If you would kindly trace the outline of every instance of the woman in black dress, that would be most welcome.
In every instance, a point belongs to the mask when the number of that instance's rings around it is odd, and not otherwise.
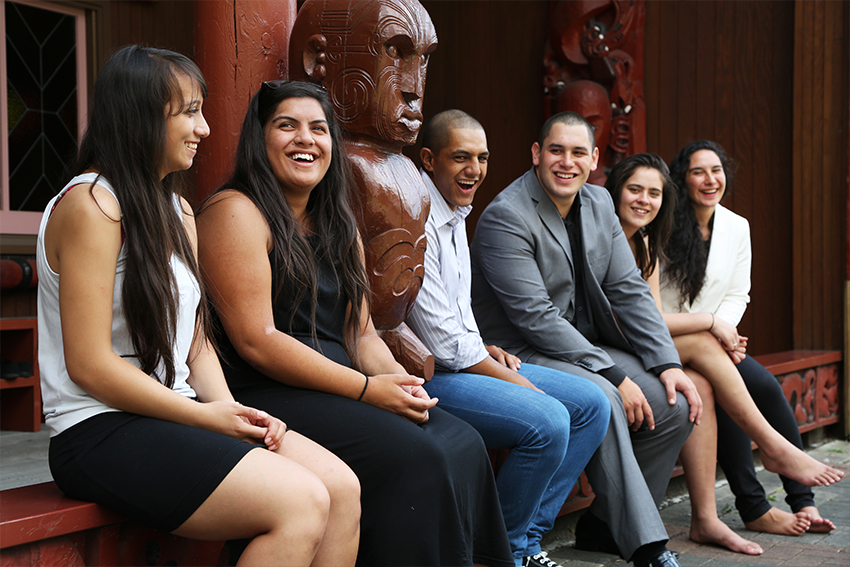
[[[438,409],[421,386],[424,380],[407,374],[374,330],[369,311],[369,291],[362,259],[362,247],[348,200],[347,171],[339,129],[326,95],[320,87],[306,83],[275,81],[265,83],[252,100],[243,125],[232,177],[202,206],[199,216],[200,261],[221,326],[225,373],[237,399],[282,418],[291,427],[334,452],[357,473],[363,492],[359,565],[513,565],[493,478],[483,442],[470,426]]]

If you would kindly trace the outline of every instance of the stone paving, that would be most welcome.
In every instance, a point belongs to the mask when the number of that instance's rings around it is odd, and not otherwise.
[[[760,557],[735,553],[713,545],[700,545],[689,540],[690,504],[682,477],[673,480],[662,510],[662,516],[671,538],[667,548],[680,553],[679,560],[683,567],[748,567],[762,565],[800,567],[850,567],[850,443],[846,440],[830,440],[812,448],[807,448],[807,452],[817,458],[845,471],[847,477],[831,487],[815,487],[816,503],[822,515],[835,523],[838,528],[829,534],[808,533],[795,537],[757,533],[746,530],[734,507],[734,498],[722,476],[718,476],[717,501],[720,518],[743,537],[759,543],[765,551]],[[585,552],[574,549],[574,526],[579,513],[558,518],[555,528],[544,540],[543,548],[549,552],[549,557],[565,567],[626,567],[627,563],[620,558],[609,554]],[[787,510],[779,476],[760,468],[758,475],[774,506]]]

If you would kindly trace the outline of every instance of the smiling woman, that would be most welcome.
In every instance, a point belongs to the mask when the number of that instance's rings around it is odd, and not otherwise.
[[[806,458],[794,415],[775,377],[745,352],[748,338],[739,335],[737,327],[749,301],[751,258],[749,221],[719,204],[732,188],[734,165],[721,146],[713,141],[701,140],[682,147],[671,163],[671,175],[680,189],[673,233],[665,248],[667,259],[662,265],[660,297],[664,310],[676,318],[680,329],[686,325],[693,330],[709,330],[734,364],[736,370],[775,435],[774,446],[784,448],[783,457],[765,459],[772,449],[748,428],[721,402],[717,412],[717,431],[724,442],[718,445],[718,461],[729,479],[742,520],[750,530],[797,536],[805,530],[829,532],[836,526],[819,515],[810,486],[837,482],[844,473]],[[765,468],[781,473],[787,501],[794,514],[771,506],[756,476],[752,456],[750,437],[757,441]]]
[[[270,121],[266,124],[264,134],[267,156],[272,170],[287,198],[298,200],[297,192],[302,194],[303,202],[293,206],[302,212],[306,207],[306,200],[312,190],[325,177],[331,161],[332,140],[322,107],[317,100],[310,98],[288,98],[279,105]]]
[[[208,136],[210,131],[201,111],[204,97],[200,89],[200,85],[185,74],[181,74],[176,77],[180,92],[180,96],[175,98],[169,105],[168,109],[169,113],[167,124],[166,147],[165,157],[162,169],[162,177],[172,172],[188,169],[192,166],[200,139]]]
[[[669,306],[669,296],[663,314],[688,377],[694,382],[705,402],[702,421],[689,437],[680,454],[691,499],[692,512],[690,538],[698,542],[719,544],[739,553],[760,554],[763,550],[758,544],[742,538],[718,518],[714,487],[719,425],[724,419],[748,434],[758,445],[766,469],[797,479],[794,483],[802,492],[809,490],[801,484],[829,484],[840,479],[840,473],[814,460],[789,442],[765,419],[763,402],[757,406],[735,364],[744,356],[746,339],[737,335],[737,330],[714,313],[679,313]],[[659,309],[663,306],[658,264],[664,256],[662,251],[670,236],[676,211],[681,231],[681,210],[676,207],[680,197],[685,208],[695,210],[697,219],[713,213],[724,192],[726,179],[720,155],[704,147],[692,155],[687,166],[685,190],[678,191],[662,158],[652,154],[635,154],[618,163],[611,171],[606,184],[642,275],[648,282]],[[826,520],[787,514],[788,531],[799,533],[812,526],[822,531],[830,531],[832,524]],[[746,470],[744,465],[738,470],[726,470],[733,486]],[[679,159],[677,170],[681,180],[686,159]],[[781,407],[783,401],[772,397],[769,405]],[[782,413],[774,406],[767,415],[778,415]],[[749,438],[745,443],[749,452]]]
[[[309,83],[266,82],[252,100],[245,118],[232,177],[202,205],[198,215],[200,261],[221,326],[221,350],[226,377],[238,400],[248,405],[257,405],[333,452],[354,470],[363,487],[359,565],[513,565],[489,461],[480,436],[468,425],[440,409],[422,387],[424,380],[406,373],[377,334],[370,315],[369,295],[361,242],[348,201],[349,182],[339,126],[325,92]]]
[[[96,80],[88,127],[74,169],[76,176],[46,206],[37,244],[39,351],[45,421],[51,432],[49,464],[57,485],[70,497],[101,503],[126,517],[181,536],[197,539],[250,539],[238,564],[352,564],[358,537],[359,485],[351,470],[320,446],[287,429],[281,421],[261,411],[235,403],[207,337],[207,306],[195,256],[195,223],[188,205],[180,196],[177,173],[191,167],[200,141],[210,134],[201,110],[207,91],[202,73],[188,57],[164,50],[130,46],[118,51],[104,66]]]

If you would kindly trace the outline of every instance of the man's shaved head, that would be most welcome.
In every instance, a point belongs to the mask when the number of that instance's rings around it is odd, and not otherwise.
[[[430,149],[434,154],[438,154],[448,143],[450,131],[456,129],[466,129],[483,130],[482,126],[477,120],[467,113],[463,111],[455,109],[449,109],[441,112],[433,116],[423,128],[421,136],[422,147]]]

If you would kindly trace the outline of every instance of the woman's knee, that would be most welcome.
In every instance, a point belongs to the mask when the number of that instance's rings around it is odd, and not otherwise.
[[[282,470],[266,471],[264,482],[258,483],[254,488],[263,494],[264,508],[278,513],[272,519],[279,527],[285,525],[291,530],[293,525],[298,529],[323,534],[330,512],[332,497],[329,489],[321,479],[309,470],[289,460],[291,465]]]
[[[304,538],[304,541],[321,541],[327,524],[330,507],[330,495],[321,480],[310,471],[291,461],[267,451],[255,449],[242,458],[201,506],[175,533],[186,537],[197,538],[227,539],[242,538],[274,533],[282,536]]]
[[[700,332],[691,333],[674,337],[674,343],[680,354],[683,364],[709,354],[713,356],[726,354],[716,337],[708,331],[698,331]]]
[[[324,479],[324,483],[330,498],[332,509],[338,512],[343,511],[347,516],[360,518],[360,506],[361,488],[359,480],[355,473],[346,466],[337,470],[328,478]]]

